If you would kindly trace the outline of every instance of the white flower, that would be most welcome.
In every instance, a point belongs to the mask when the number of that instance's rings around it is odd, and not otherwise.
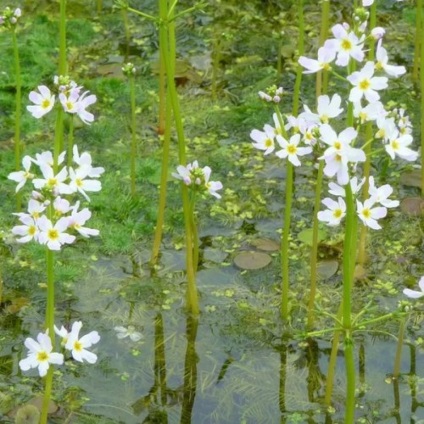
[[[91,229],[83,226],[91,217],[91,212],[87,207],[78,212],[79,205],[78,201],[74,207],[73,207],[71,215],[68,218],[68,224],[69,228],[71,228],[75,230],[84,237],[96,236],[99,235],[99,230],[95,229]]]
[[[62,354],[58,353],[52,352],[52,345],[51,340],[47,333],[39,333],[37,337],[37,341],[31,338],[27,338],[24,343],[29,351],[26,358],[20,361],[19,365],[22,371],[27,371],[32,368],[38,368],[39,374],[42,378],[46,375],[50,364],[55,364],[59,365],[63,364],[64,359]]]
[[[370,102],[376,102],[380,97],[377,91],[387,88],[387,83],[388,79],[385,77],[373,77],[374,73],[374,63],[369,60],[361,70],[354,72],[346,78],[354,87],[350,90],[349,100],[353,102],[358,102],[363,96]]]
[[[64,217],[60,218],[54,225],[47,217],[43,216],[37,222],[40,232],[38,237],[38,241],[42,244],[46,244],[50,250],[60,250],[63,244],[72,244],[75,240],[75,236],[70,235],[65,232],[68,227],[68,218]]]
[[[360,122],[363,123],[370,121],[375,121],[378,119],[384,118],[388,113],[384,108],[383,104],[379,101],[369,103],[363,108],[360,101],[354,103],[354,116],[360,119]]]
[[[371,36],[376,40],[380,40],[385,34],[385,29],[381,27],[376,27],[371,30]]]
[[[26,243],[32,240],[37,241],[39,232],[36,221],[30,216],[26,214],[22,214],[20,217],[20,221],[25,225],[19,225],[12,228],[12,233],[16,236],[20,236],[22,237],[15,240],[20,243]]]
[[[331,49],[327,47],[323,46],[318,49],[318,60],[308,58],[304,56],[300,56],[298,61],[300,65],[307,69],[303,72],[306,74],[318,72],[324,69],[330,69],[330,63],[335,59],[336,53],[335,49]]]
[[[322,211],[318,211],[318,219],[321,221],[326,223],[331,226],[335,226],[339,225],[341,221],[346,214],[346,205],[344,200],[339,196],[337,202],[330,198],[326,198],[321,201],[329,209]]]
[[[127,337],[129,337],[133,342],[137,342],[141,340],[143,336],[141,333],[136,331],[134,326],[129,324],[128,328],[126,328],[122,326],[118,326],[114,327],[114,329],[117,333],[117,338],[119,339],[123,339]]]
[[[382,45],[382,40],[380,39],[377,44],[376,54],[376,58],[377,62],[375,65],[375,69],[379,70],[383,70],[389,75],[394,77],[398,77],[406,73],[406,69],[404,66],[388,65],[388,55],[386,49]]]
[[[92,160],[91,155],[87,152],[83,152],[80,156],[79,154],[77,145],[73,145],[73,160],[78,166],[77,170],[78,169],[83,167],[86,169],[90,168],[88,175],[91,178],[99,178],[101,174],[105,173],[104,172],[104,168],[102,167],[92,167]]]
[[[16,182],[18,182],[18,184],[15,191],[18,192],[24,185],[28,179],[32,179],[34,176],[34,174],[30,173],[30,169],[32,161],[32,158],[26,155],[27,156],[24,156],[22,160],[22,164],[24,168],[24,171],[18,171],[10,173],[7,178]]]
[[[85,349],[99,342],[100,337],[97,331],[93,331],[79,338],[79,333],[82,326],[82,321],[77,321],[73,323],[71,331],[67,336],[67,340],[65,346],[66,349],[71,350],[72,356],[76,361],[82,362],[86,361],[91,364],[94,364],[97,360],[97,355]]]
[[[372,5],[374,2],[374,0],[362,0],[362,5],[365,7]]]
[[[48,165],[43,164],[40,165],[40,169],[44,177],[45,178],[35,178],[33,181],[34,187],[37,189],[43,189],[43,188],[53,191],[54,195],[63,194],[70,194],[75,191],[68,185],[63,182],[68,178],[67,171],[65,167],[56,175],[54,175],[53,168]]]
[[[53,207],[56,215],[59,216],[63,215],[69,212],[71,208],[69,201],[60,197],[56,197],[53,203]]]
[[[77,114],[83,123],[88,124],[88,125],[92,122],[94,121],[94,115],[86,110],[87,107],[95,103],[97,99],[95,95],[88,95],[89,91],[85,91],[78,99],[77,106]]]
[[[424,296],[424,277],[421,277],[421,278],[418,283],[420,288],[420,291],[413,290],[406,288],[403,291],[403,292],[407,297],[416,299]]]
[[[287,158],[295,166],[300,166],[301,164],[300,159],[299,161],[298,156],[302,156],[308,154],[312,152],[312,147],[309,146],[305,147],[298,147],[300,140],[300,134],[296,134],[291,137],[289,141],[288,141],[281,136],[276,137],[278,142],[283,149],[276,153],[276,155],[281,158]]]
[[[53,155],[51,151],[45,151],[40,154],[36,153],[36,158],[34,161],[40,168],[43,164],[48,166],[53,167],[54,163],[54,160]],[[58,165],[62,164],[65,158],[66,152],[62,152],[58,157]]]
[[[101,190],[101,182],[97,180],[87,179],[87,178],[92,170],[92,168],[88,166],[81,166],[75,170],[72,168],[69,169],[70,179],[71,180],[69,184],[70,187],[73,192],[79,192],[85,197],[88,202],[90,199],[86,193],[87,191],[92,192],[97,192]]]
[[[392,159],[395,159],[396,155],[405,160],[410,161],[415,161],[418,157],[418,153],[414,151],[408,147],[413,141],[412,135],[408,134],[399,135],[399,133],[396,129],[390,136],[388,144],[385,145],[385,149]]]
[[[27,110],[31,113],[34,118],[40,118],[52,110],[55,100],[55,96],[51,94],[51,93],[48,87],[41,85],[43,86],[38,86],[39,93],[35,91],[31,91],[29,95],[29,99],[36,105],[27,106]]]
[[[330,187],[329,193],[334,195],[337,196],[345,197],[345,189],[337,184],[333,182],[329,182],[329,189]],[[357,177],[354,177],[350,179],[350,183],[352,194],[356,195],[360,190],[365,182],[365,178],[358,182],[358,181]]]
[[[224,187],[220,181],[209,181],[211,172],[211,168],[207,166],[206,165],[203,169],[204,177],[204,184],[209,193],[218,199],[222,197],[216,192]]]
[[[364,58],[363,43],[363,38],[359,39],[354,32],[349,32],[342,24],[337,24],[331,28],[335,39],[327,40],[323,47],[335,50],[337,54],[336,64],[340,66],[347,66],[351,57],[360,62],[362,62]]]
[[[372,198],[366,200],[363,204],[357,200],[357,213],[359,217],[365,225],[373,229],[381,229],[381,227],[378,223],[377,220],[386,216],[387,214],[387,209],[384,207],[373,207],[375,202]]]
[[[387,208],[391,208],[399,206],[399,200],[391,200],[387,198],[393,193],[393,189],[388,183],[378,188],[375,185],[373,176],[369,176],[369,194],[371,198],[375,203],[379,203],[383,206]]]
[[[330,118],[334,118],[338,116],[343,112],[343,108],[340,108],[342,98],[338,94],[334,94],[332,98],[327,95],[322,95],[318,97],[317,114],[312,113],[308,106],[304,105],[305,112],[300,115],[307,121],[313,122],[314,124],[328,123]]]
[[[274,139],[275,133],[274,129],[269,125],[265,125],[264,131],[260,131],[255,129],[250,132],[250,137],[253,141],[253,147],[260,150],[264,150],[264,154],[267,155],[271,153],[275,150],[275,143]]]

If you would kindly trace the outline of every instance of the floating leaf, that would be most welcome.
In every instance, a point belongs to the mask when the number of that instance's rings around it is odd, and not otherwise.
[[[418,197],[412,197],[410,198],[406,198],[401,201],[401,206],[400,204],[401,210],[402,212],[408,215],[415,216],[419,216],[423,214],[424,210],[424,201],[422,198]]]
[[[203,258],[206,260],[217,263],[221,263],[225,260],[228,255],[228,253],[218,249],[209,248],[205,248],[203,254]]]
[[[272,259],[267,253],[246,251],[240,253],[234,258],[234,262],[236,266],[242,269],[250,270],[259,269],[266,267],[270,263]]]
[[[412,171],[403,173],[400,178],[400,181],[402,185],[414,187],[421,188],[421,170],[414,170]]]
[[[262,239],[257,239],[252,241],[251,244],[257,248],[259,250],[272,252],[273,251],[278,251],[280,248],[280,244],[275,241],[271,239],[261,238]]]
[[[309,228],[302,231],[298,234],[298,239],[304,243],[310,246],[312,246],[313,233],[313,229]],[[319,229],[318,232],[318,243],[326,238],[327,234],[325,230]]]
[[[338,261],[334,260],[325,260],[323,261],[322,261],[317,264],[317,268],[318,278],[323,280],[331,278],[337,271],[339,266]]]

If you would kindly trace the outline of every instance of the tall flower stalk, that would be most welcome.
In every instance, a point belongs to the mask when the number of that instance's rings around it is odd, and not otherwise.
[[[137,151],[136,128],[136,109],[135,86],[135,77],[136,69],[132,63],[127,63],[122,69],[124,74],[128,77],[130,97],[130,116],[131,138],[130,161],[131,194],[134,196],[136,195],[136,165]]]

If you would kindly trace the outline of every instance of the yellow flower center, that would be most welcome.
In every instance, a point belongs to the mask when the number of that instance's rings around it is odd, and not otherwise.
[[[78,187],[82,187],[83,185],[83,180],[81,178],[77,178],[76,177],[75,182]]]
[[[397,139],[392,141],[391,142],[391,146],[393,149],[394,150],[398,150],[399,148],[399,143]]]
[[[73,110],[74,104],[72,102],[68,101],[67,103],[66,101],[66,108],[69,110]]]
[[[334,144],[334,148],[338,150],[340,150],[342,146],[340,141],[337,140]]]
[[[336,218],[340,218],[343,214],[343,211],[340,209],[335,209],[333,212],[333,216]]]
[[[46,351],[42,351],[37,353],[37,361],[39,362],[43,362],[48,360],[49,356]]]
[[[362,80],[359,84],[359,88],[364,91],[369,89],[371,84],[369,80],[370,79],[366,79]]]
[[[59,231],[53,228],[48,230],[47,235],[50,240],[57,240],[59,237]]]
[[[265,143],[265,147],[269,148],[270,146],[271,148],[274,144],[273,140],[272,140],[268,138],[267,140],[266,138],[264,145]]]
[[[49,178],[47,181],[47,185],[51,187],[55,186],[57,183],[57,179],[55,178]]]
[[[32,225],[31,224],[28,228],[28,235],[33,236],[36,234],[37,230],[36,226]]]
[[[45,109],[49,108],[51,103],[49,99],[43,99],[42,104],[41,102],[41,106],[44,110]]]
[[[327,123],[329,122],[329,118],[328,115],[324,114],[320,117],[322,123]]]
[[[294,145],[288,145],[287,150],[289,154],[296,154],[297,150],[297,147]]]
[[[80,341],[75,341],[73,346],[74,348],[74,350],[78,351],[82,351],[83,349],[83,347]]]
[[[384,69],[383,65],[381,61],[377,61],[377,63],[375,65],[375,69],[378,70],[382,70]]]
[[[343,39],[343,41],[341,43],[341,48],[346,51],[350,51],[352,48],[352,44],[350,40],[348,39]]]
[[[371,213],[369,209],[367,208],[365,209],[363,209],[362,214],[366,219],[372,218],[371,217]]]

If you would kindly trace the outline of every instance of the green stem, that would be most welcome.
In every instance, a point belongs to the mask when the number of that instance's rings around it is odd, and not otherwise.
[[[102,0],[97,0],[97,12],[100,14],[102,11],[103,3],[102,5]]]
[[[349,424],[354,422],[355,397],[355,368],[353,350],[353,341],[351,338],[352,320],[351,313],[351,294],[352,290],[356,251],[357,231],[357,219],[353,193],[349,182],[345,187],[346,195],[346,221],[344,245],[343,266],[343,315],[342,319],[345,336],[344,345],[345,343],[345,367],[347,380],[345,418],[345,423]]]
[[[404,340],[406,325],[406,318],[403,318],[400,323],[398,339],[396,353],[394,365],[393,376],[393,378],[397,379],[399,377],[400,373],[401,361],[403,344]]]
[[[289,241],[291,217],[291,213],[293,190],[293,164],[287,159],[286,164],[285,208],[282,241],[281,255],[282,271],[282,285],[281,289],[282,291],[281,295],[282,297],[281,310],[282,320],[287,321],[289,314],[288,302],[289,294]]]
[[[419,78],[419,70],[423,55],[422,54],[422,32],[423,28],[422,19],[422,0],[417,0],[416,5],[416,19],[415,32],[414,53],[413,70],[412,74],[412,78],[414,82],[418,82]]]
[[[318,236],[319,226],[318,213],[320,209],[321,198],[323,178],[323,173],[325,162],[320,159],[316,180],[313,219],[312,250],[311,248],[310,265],[311,270],[310,283],[310,289],[308,306],[307,327],[309,329],[313,328],[314,322],[314,309],[317,285],[317,274],[318,252]]]
[[[212,68],[212,72],[211,91],[212,99],[216,101],[217,95],[217,86],[218,78],[219,66],[221,55],[221,42],[219,38],[217,33],[217,29],[215,27],[213,38],[213,45]]]
[[[71,167],[73,162],[73,155],[74,135],[74,125],[73,114],[70,114],[69,125],[68,141],[67,158],[67,163],[68,167]]]
[[[345,346],[344,353],[347,382],[345,408],[345,413],[344,424],[354,424],[355,416],[355,367],[353,346],[353,341],[350,337],[348,332],[345,336],[345,340],[344,342]]]
[[[420,85],[421,103],[420,107],[421,107],[420,113],[421,117],[421,151],[421,194],[424,195],[424,124],[423,126],[424,120],[424,43],[421,39],[420,45],[421,45],[419,62],[420,64]],[[421,35],[422,33],[423,22],[422,13],[422,0],[417,0],[417,6],[418,10],[417,11],[421,16],[420,20],[421,22]]]
[[[332,341],[332,345],[328,367],[326,379],[325,392],[324,403],[327,407],[331,405],[331,401],[334,383],[335,374],[338,355],[339,342],[341,334],[341,330],[335,330]],[[338,318],[341,318],[342,314],[343,306],[343,301],[340,305],[337,315]]]
[[[329,26],[330,16],[330,0],[323,0],[321,4],[321,26],[319,44],[320,47],[324,45],[325,41],[327,38]],[[323,90],[322,84],[323,84],[324,75],[329,72],[325,71],[316,73],[316,98],[324,92],[327,90]]]
[[[153,21],[157,21],[157,18],[153,16],[140,11],[129,7],[127,10],[140,16],[150,20]]]
[[[178,96],[177,94],[174,75],[175,75],[174,69],[175,64],[171,62],[171,58],[175,58],[175,34],[174,32],[175,26],[161,19],[160,25],[168,25],[168,39],[162,30],[161,35],[162,54],[164,58],[167,78],[168,90],[174,116],[177,134],[179,162],[182,166],[186,164],[186,146]],[[185,184],[181,184],[182,188],[182,195],[187,252],[186,259],[187,276],[188,284],[187,298],[190,311],[195,315],[199,315],[199,310],[198,299],[193,260],[193,239],[191,230],[190,213],[190,205],[188,188]],[[167,10],[167,0],[161,0],[162,7]]]
[[[60,0],[60,28],[59,35],[60,33],[59,50],[59,76],[64,76],[67,72],[67,66],[66,43],[66,0]]]
[[[305,32],[304,15],[304,11],[303,0],[298,0],[298,4],[297,6],[299,15],[298,18],[299,22],[298,49],[298,56],[302,56],[304,53],[304,40]],[[299,107],[300,93],[301,84],[303,71],[303,67],[298,63],[297,67],[296,78],[294,86],[292,114],[297,117]]]
[[[166,103],[166,82],[165,65],[164,58],[160,52],[159,57],[159,107],[158,130],[158,134],[160,135],[164,134],[165,130],[166,120],[166,112],[167,108]],[[166,31],[165,25],[161,25],[158,31]],[[161,48],[159,46],[159,50],[161,53]]]
[[[55,129],[54,150],[54,161],[53,168],[55,175],[58,170],[58,158],[60,153],[63,149],[63,133],[64,111],[60,103],[57,108],[56,125]]]
[[[48,412],[51,396],[53,381],[53,373],[54,371],[52,366],[50,366],[47,372],[47,374],[45,378],[45,387],[43,400],[40,420],[40,424],[47,424],[48,414]]]
[[[171,129],[171,105],[168,100],[166,103],[166,111],[165,130],[163,147],[161,171],[160,190],[157,220],[156,225],[151,260],[151,266],[154,266],[157,262],[159,255],[160,248],[162,237],[165,213],[166,200],[169,159],[169,152]]]
[[[196,196],[194,192],[193,191],[190,204],[191,226],[192,235],[193,239],[193,262],[194,272],[197,273],[198,266],[199,250],[199,244],[197,228],[195,212],[195,204]]]
[[[131,161],[130,165],[131,171],[131,193],[134,197],[136,193],[136,165],[137,151],[136,128],[136,108],[135,85],[135,79],[134,75],[130,75],[129,78],[130,98],[131,112]]]
[[[22,85],[21,76],[20,60],[19,55],[19,51],[16,33],[16,28],[13,28],[12,33],[15,67],[16,88],[15,113],[15,135],[14,139],[15,143],[15,170],[19,172],[21,165],[21,153],[22,149],[20,136],[21,128],[21,111],[22,107],[21,90]],[[17,207],[18,213],[21,209],[21,195],[19,192],[16,197]]]
[[[128,15],[128,11],[124,9],[122,9],[122,15],[124,24],[125,34],[126,43],[125,48],[125,53],[124,62],[128,62],[129,52],[129,48],[131,35],[130,33]]]
[[[372,155],[371,155],[373,135],[373,129],[372,122],[368,122],[366,126],[365,135],[365,140],[371,140],[371,142],[366,143],[363,147],[366,156],[366,160],[364,164],[363,171],[363,175],[365,179],[365,182],[362,189],[362,200],[365,201],[369,196],[369,179],[371,172],[371,159]],[[358,253],[358,264],[364,265],[366,261],[366,251],[368,228],[365,224],[361,228],[359,244]]]

